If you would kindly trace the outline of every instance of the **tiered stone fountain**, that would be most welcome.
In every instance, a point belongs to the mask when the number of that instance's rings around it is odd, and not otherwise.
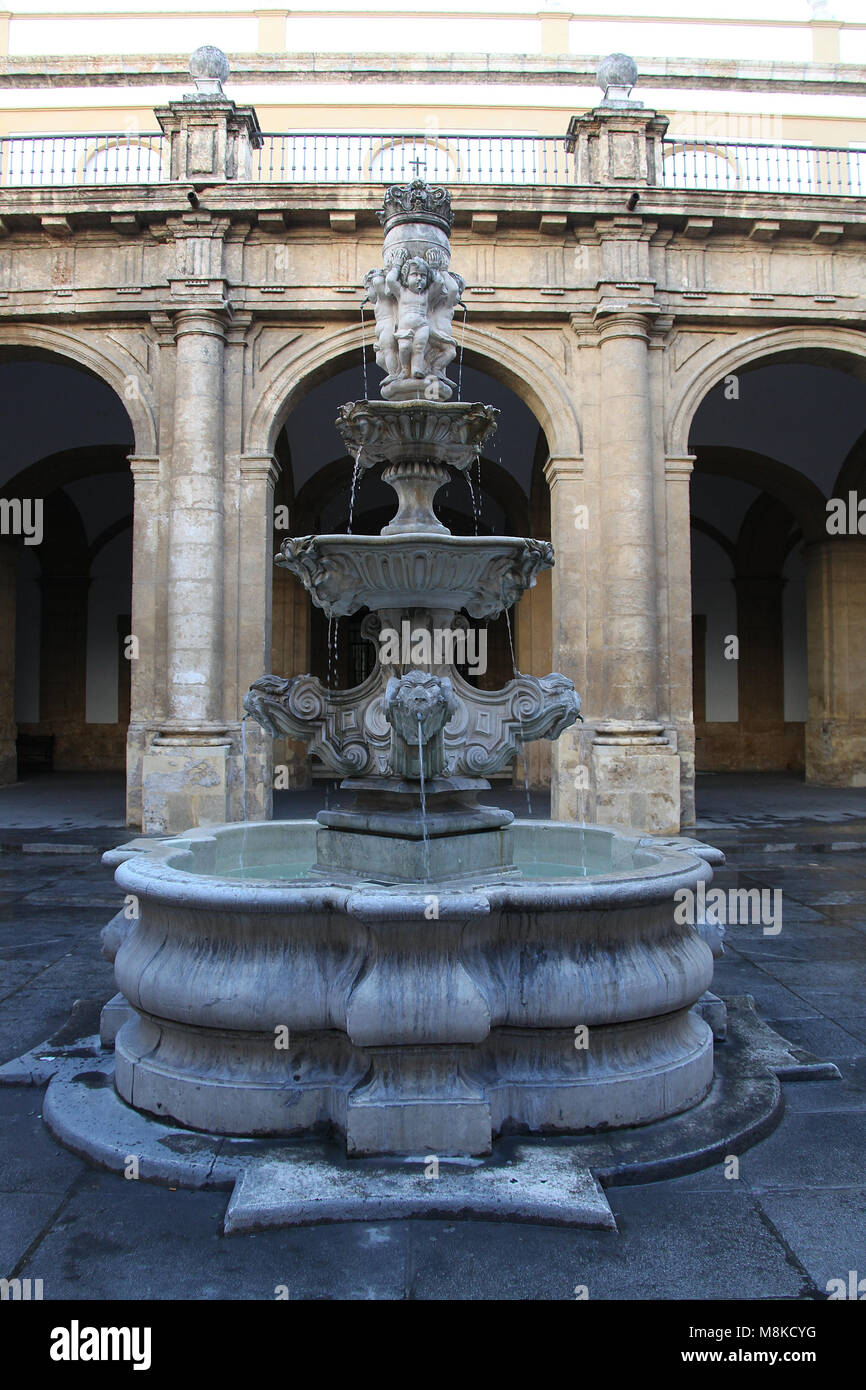
[[[455,400],[446,370],[456,352],[451,320],[464,283],[450,268],[449,194],[419,181],[387,190],[383,265],[365,280],[375,311],[383,399],[346,404],[336,422],[359,472],[381,466],[398,496],[397,514],[378,536],[328,535],[287,539],[276,561],[296,575],[331,619],[369,608],[366,633],[378,645],[384,630],[429,634],[429,660],[381,658],[356,690],[332,690],[311,676],[255,680],[244,706],[270,733],[302,738],[355,796],[351,809],[323,811],[316,820],[202,828],[125,858],[116,881],[141,909],[116,956],[116,980],[133,1012],[116,1037],[116,1091],[133,1107],[184,1126],[229,1136],[336,1134],[350,1155],[481,1155],[499,1135],[574,1133],[657,1120],[699,1103],[713,1080],[713,1038],[694,1006],[712,981],[712,951],[697,929],[674,921],[673,893],[712,876],[698,850],[565,823],[520,822],[488,802],[489,775],[507,766],[527,739],[556,737],[579,717],[580,699],[566,677],[517,675],[500,692],[479,691],[459,674],[445,649],[459,626],[507,611],[554,559],[550,543],[503,536],[453,537],[434,512],[434,496],[455,470],[467,469],[496,426],[493,408]]]

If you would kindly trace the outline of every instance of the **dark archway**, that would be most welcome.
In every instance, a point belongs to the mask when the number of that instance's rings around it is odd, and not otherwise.
[[[33,770],[123,772],[129,713],[129,667],[124,640],[130,634],[133,488],[128,458],[134,447],[132,421],[114,390],[92,372],[39,350],[18,350],[6,345],[0,355],[0,403],[5,425],[0,454],[0,507],[5,524],[2,604],[8,633],[15,634],[3,692],[3,774],[7,781]],[[40,516],[39,535],[14,524],[19,513]]]

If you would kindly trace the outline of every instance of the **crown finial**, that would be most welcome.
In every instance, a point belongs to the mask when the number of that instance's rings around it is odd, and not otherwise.
[[[391,185],[386,191],[382,210],[376,213],[386,232],[402,223],[429,223],[449,233],[454,221],[450,195],[446,188],[428,185],[422,178],[416,178],[409,183]]]

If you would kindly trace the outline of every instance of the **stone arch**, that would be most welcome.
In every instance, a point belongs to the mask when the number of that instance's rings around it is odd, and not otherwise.
[[[68,330],[27,323],[0,324],[0,352],[44,354],[67,361],[101,380],[115,392],[130,419],[135,439],[134,453],[151,457],[158,452],[156,415],[153,406],[142,389],[142,367],[132,356],[125,354],[126,362],[107,354],[88,339]],[[137,384],[135,392],[128,392],[128,382],[134,379]]]
[[[789,551],[792,528],[797,529],[789,505],[772,494],[763,492],[752,503],[741,522],[736,545],[736,572],[738,577],[774,576],[782,572]]]
[[[733,446],[702,446],[697,452],[697,470],[712,475],[727,477],[757,486],[787,507],[795,517],[805,539],[817,541],[825,537],[824,521],[826,516],[825,497],[817,485],[793,468],[767,455]]]
[[[543,428],[551,455],[572,458],[581,457],[581,436],[577,415],[564,377],[550,370],[550,360],[543,362],[513,342],[497,336],[489,329],[466,325],[465,348],[467,361],[500,381],[525,403]],[[250,454],[274,453],[278,435],[301,393],[307,391],[320,380],[350,365],[350,359],[361,351],[361,324],[348,324],[331,331],[309,344],[302,342],[298,353],[277,367],[253,405],[245,450]],[[379,376],[370,378],[371,391]]]
[[[866,490],[866,429],[852,446],[844,460],[834,486],[833,496],[847,498],[847,493],[852,490],[858,492]]]
[[[768,365],[795,355],[826,366],[840,366],[839,359],[847,359],[846,370],[866,381],[866,333],[841,327],[814,327],[806,328],[790,326],[775,329],[731,343],[727,337],[721,340],[719,349],[688,381],[671,405],[666,433],[668,456],[679,457],[689,454],[688,439],[694,415],[707,393],[729,374],[758,365]]]
[[[721,530],[700,518],[691,515],[690,522],[690,529],[705,536],[718,546],[730,561],[733,573],[736,563],[736,545],[728,539]]]
[[[54,453],[36,461],[12,476],[0,489],[0,495],[16,493],[26,495],[35,489],[43,493],[60,488],[83,477],[99,476],[129,471],[128,456],[124,448],[113,445],[96,445],[79,447]]]

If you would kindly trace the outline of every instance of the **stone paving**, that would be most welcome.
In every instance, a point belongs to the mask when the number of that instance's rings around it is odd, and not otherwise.
[[[417,1221],[314,1227],[223,1237],[224,1192],[172,1191],[94,1170],[55,1144],[40,1122],[42,1090],[0,1087],[0,1275],[43,1278],[45,1299],[270,1299],[281,1284],[293,1299],[572,1299],[579,1284],[595,1299],[693,1298],[812,1299],[825,1297],[828,1279],[866,1274],[866,793],[807,789],[789,779],[743,780],[711,778],[700,788],[699,832],[724,847],[730,859],[713,886],[782,889],[782,931],[766,936],[761,924],[728,925],[728,953],[717,966],[716,989],[723,995],[753,994],[763,1017],[787,1039],[839,1065],[843,1080],[784,1084],[786,1110],[779,1129],[741,1158],[739,1179],[729,1180],[720,1166],[666,1182],[607,1189],[619,1232],[557,1229],[504,1223]],[[121,790],[102,778],[77,785],[27,786],[0,790],[0,1061],[9,1060],[64,1026],[76,1000],[84,1000],[63,1039],[89,1030],[96,1006],[114,992],[111,969],[99,956],[98,931],[122,900],[98,858],[101,851],[130,837],[121,824]]]

